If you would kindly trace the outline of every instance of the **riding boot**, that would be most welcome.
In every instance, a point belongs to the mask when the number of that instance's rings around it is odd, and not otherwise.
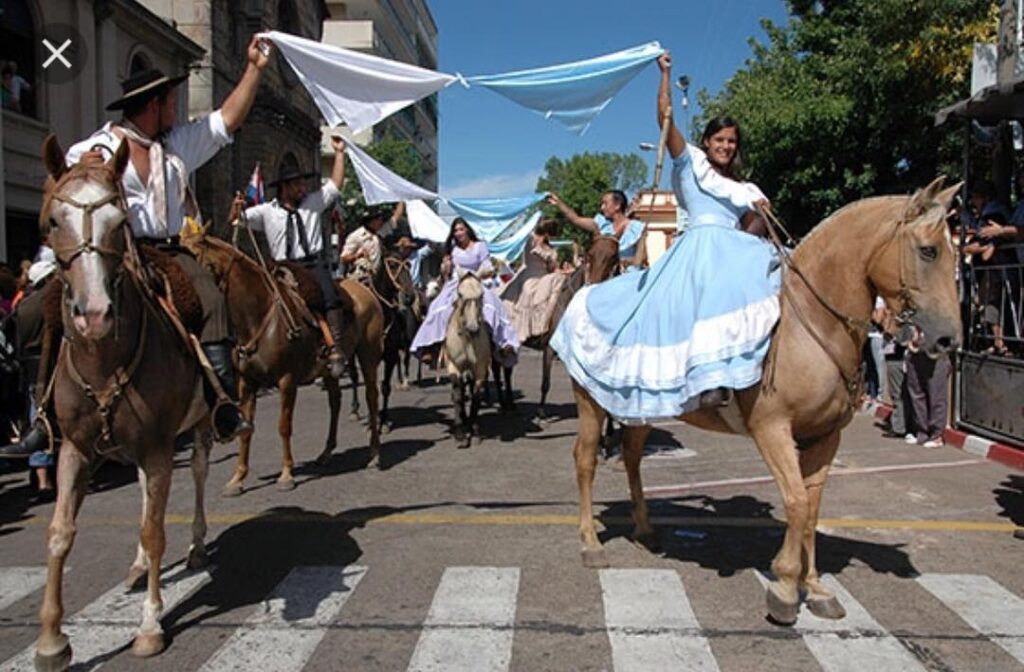
[[[219,383],[221,390],[216,390],[209,378],[205,380],[204,389],[207,400],[212,409],[212,420],[215,438],[221,442],[227,442],[246,432],[252,431],[253,427],[244,417],[238,405],[238,387],[231,355],[231,345],[225,341],[203,344],[202,348]]]
[[[327,310],[325,316],[329,326],[332,338],[334,343],[328,358],[329,374],[334,378],[339,380],[344,373],[346,366],[345,358],[341,345],[344,333],[344,316],[342,307],[339,307]]]
[[[56,353],[59,349],[59,335],[49,328],[44,331],[34,393],[36,409],[36,417],[29,432],[23,436],[18,442],[0,447],[0,458],[15,459],[26,459],[38,451],[54,452],[54,438],[52,434],[51,423],[47,415],[50,409],[49,392],[55,371]]]
[[[727,406],[731,403],[732,397],[732,389],[724,387],[718,387],[701,393],[699,400],[699,406],[702,408],[715,408]]]

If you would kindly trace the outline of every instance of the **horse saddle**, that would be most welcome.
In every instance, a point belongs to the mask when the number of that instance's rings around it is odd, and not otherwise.
[[[315,326],[317,321],[314,315],[325,315],[325,301],[322,290],[314,272],[297,262],[276,262],[273,272],[273,276],[291,295],[295,305],[303,306],[311,312],[304,318],[309,320]],[[354,315],[354,305],[350,295],[339,288],[337,292],[343,310],[347,319],[351,320]]]
[[[138,249],[143,265],[143,281],[155,295],[169,299],[182,323],[189,333],[199,336],[203,329],[203,309],[199,295],[189,277],[180,265],[174,255],[149,245],[139,245]]]

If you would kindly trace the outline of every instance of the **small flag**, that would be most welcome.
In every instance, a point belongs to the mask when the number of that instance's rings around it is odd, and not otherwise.
[[[246,199],[254,204],[260,204],[264,202],[264,184],[262,176],[261,167],[259,162],[257,162],[252,173],[249,183],[246,189]]]

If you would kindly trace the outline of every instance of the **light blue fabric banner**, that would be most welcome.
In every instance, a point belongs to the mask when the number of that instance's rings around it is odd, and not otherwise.
[[[498,238],[512,224],[515,219],[544,198],[545,194],[535,194],[529,196],[494,198],[449,198],[445,200],[456,212],[470,223],[479,238],[489,243]]]
[[[488,243],[490,255],[499,258],[507,263],[511,263],[520,257],[524,252],[528,239],[540,220],[543,213],[539,209],[528,217],[521,217],[522,223],[517,228],[511,226],[497,239]]]
[[[657,41],[644,45],[583,61],[495,75],[487,75],[464,78],[471,84],[485,86],[502,95],[549,118],[553,118],[581,135],[586,131],[594,117],[604,109],[617,92],[650,62],[665,52]]]

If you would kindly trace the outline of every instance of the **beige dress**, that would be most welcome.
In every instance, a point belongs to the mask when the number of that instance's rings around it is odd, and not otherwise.
[[[557,267],[557,252],[551,247],[533,236],[527,245],[523,266],[499,293],[505,304],[517,334],[522,342],[530,338],[546,335],[552,326],[550,322],[561,291],[569,276],[553,270]]]

